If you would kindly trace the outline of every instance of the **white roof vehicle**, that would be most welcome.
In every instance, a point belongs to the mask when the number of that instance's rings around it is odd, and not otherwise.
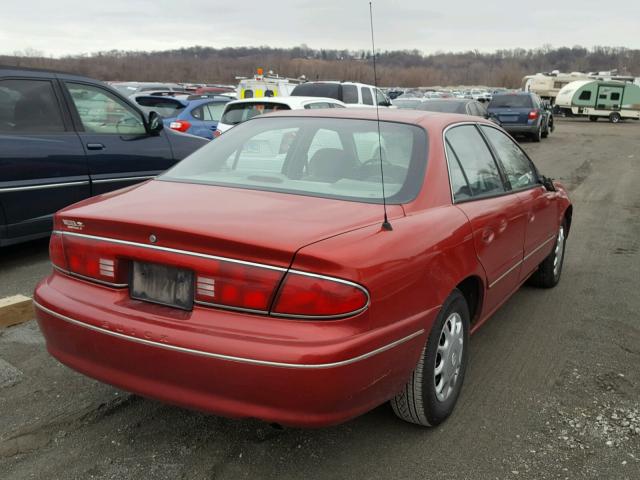
[[[351,82],[325,81],[316,81],[298,84],[293,90],[291,96],[302,96],[306,97],[311,96],[328,98],[332,98],[343,102],[348,107],[374,107],[376,104],[381,107],[390,107],[392,104],[388,97],[379,89],[374,86],[366,84]]]
[[[344,108],[347,106],[342,102],[333,98],[313,97],[290,96],[286,97],[256,98],[238,100],[227,103],[221,118],[214,133],[214,138],[236,125],[256,116],[277,111],[286,110],[316,109],[325,108]]]

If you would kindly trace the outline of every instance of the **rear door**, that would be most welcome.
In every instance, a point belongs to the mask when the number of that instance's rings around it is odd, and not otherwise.
[[[510,193],[495,159],[483,136],[474,124],[465,124],[448,129],[445,135],[448,162],[454,202],[466,215],[472,227],[476,254],[485,271],[488,288],[486,299],[485,311],[491,311],[515,290],[519,284],[525,234],[525,216],[522,201],[517,195]]]
[[[515,142],[508,136],[496,128],[482,125],[481,130],[486,136],[500,162],[510,187],[522,201],[525,211],[526,225],[523,264],[521,274],[521,279],[526,278],[544,259],[551,251],[558,227],[558,215],[557,192],[548,192],[538,179],[537,172],[532,162]]]
[[[64,81],[65,91],[79,135],[86,152],[93,194],[100,194],[136,183],[152,177],[164,171],[174,164],[173,156],[170,145],[164,132],[157,135],[147,134],[142,113],[108,89],[98,85],[75,81]]]
[[[85,154],[78,136],[73,130],[69,114],[65,107],[59,86],[54,76],[43,76],[39,74],[0,79],[0,203],[5,215],[4,241],[0,236],[0,244],[22,239],[33,238],[47,233],[51,228],[52,215],[58,210],[91,195]]]
[[[215,102],[209,102],[198,106],[191,110],[191,115],[195,121],[198,121],[198,128],[190,132],[195,135],[201,136],[205,138],[212,139],[213,137],[213,132],[216,130],[225,108],[226,102],[217,101]]]

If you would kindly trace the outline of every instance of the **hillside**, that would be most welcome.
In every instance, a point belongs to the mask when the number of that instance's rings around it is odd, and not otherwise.
[[[57,58],[44,57],[35,52],[18,52],[13,56],[0,56],[0,65],[14,65],[61,70],[82,74],[105,80],[121,80],[223,83],[234,83],[237,75],[251,75],[258,66],[293,78],[304,74],[309,79],[333,79],[359,81],[371,83],[373,78],[369,51],[319,50],[303,45],[288,49],[264,47],[215,48],[198,46],[167,51],[150,52],[130,51],[113,51]],[[557,69],[563,71],[595,71],[617,69],[622,73],[640,76],[640,51],[617,47],[598,47],[587,49],[582,47],[562,48],[545,47],[533,50],[515,49],[485,53],[474,51],[423,55],[420,51],[387,51],[379,53],[379,84],[387,86],[399,85],[409,87],[432,85],[483,85],[519,87],[523,75]]]

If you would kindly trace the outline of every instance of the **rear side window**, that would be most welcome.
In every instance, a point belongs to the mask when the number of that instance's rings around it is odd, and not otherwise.
[[[362,101],[363,104],[369,105],[373,105],[373,99],[370,88],[365,87],[361,87]]]
[[[497,129],[483,126],[482,129],[488,138],[499,158],[502,164],[504,172],[513,190],[523,189],[538,184],[537,175],[532,164],[516,143],[506,135]]]
[[[532,108],[533,104],[531,96],[527,95],[513,95],[508,94],[504,95],[498,95],[493,97],[489,104],[489,108]]]
[[[473,197],[488,196],[503,193],[505,189],[496,163],[488,147],[477,128],[472,125],[463,125],[450,129],[446,134],[446,139],[468,182],[470,192]],[[449,167],[453,163],[453,159],[449,159]]]
[[[357,86],[353,85],[342,85],[342,92],[343,102],[349,104],[357,104],[359,103]]]
[[[65,131],[62,115],[51,82],[46,80],[28,80],[13,79],[0,81],[0,133],[53,133]]]
[[[203,106],[202,105],[203,117],[203,121],[213,121],[217,122],[220,121],[226,105],[225,103],[215,102],[217,103],[209,103]]]
[[[284,104],[278,103],[256,101],[256,102],[239,103],[230,105],[227,105],[220,121],[224,124],[231,125],[236,125],[252,118],[256,116],[282,110],[290,110],[290,107]]]

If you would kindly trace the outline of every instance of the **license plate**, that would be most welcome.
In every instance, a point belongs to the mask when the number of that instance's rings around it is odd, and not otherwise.
[[[518,120],[518,116],[516,115],[502,115],[498,117],[501,122],[509,123],[510,122],[515,122]]]
[[[136,299],[169,306],[185,310],[192,310],[194,294],[194,276],[192,271],[158,264],[137,262],[133,262],[131,278],[130,297]]]

